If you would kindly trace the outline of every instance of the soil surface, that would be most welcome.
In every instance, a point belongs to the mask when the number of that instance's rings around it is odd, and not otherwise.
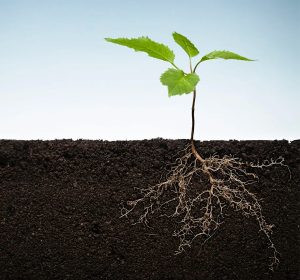
[[[231,154],[247,161],[255,161],[283,156],[292,174],[290,181],[288,169],[284,167],[274,167],[257,171],[261,181],[250,187],[262,201],[263,213],[268,222],[275,225],[272,238],[280,254],[280,266],[272,273],[268,268],[270,254],[266,238],[259,230],[258,225],[254,218],[247,218],[227,208],[225,212],[224,222],[214,236],[203,245],[196,241],[185,253],[174,255],[179,241],[171,235],[178,224],[178,220],[165,217],[158,214],[152,217],[149,228],[133,223],[138,216],[139,208],[128,218],[120,218],[120,203],[140,197],[138,189],[159,183],[176,158],[176,154],[187,146],[188,140],[172,140],[154,139],[142,141],[89,141],[85,140],[27,141],[0,140],[0,279],[149,279],[226,279],[230,280],[239,279],[300,279],[299,231],[300,153],[300,141],[219,141],[197,142],[197,147],[204,157],[214,154],[220,155]]]

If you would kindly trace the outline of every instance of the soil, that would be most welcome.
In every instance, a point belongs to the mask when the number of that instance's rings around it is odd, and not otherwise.
[[[274,167],[257,171],[260,178],[259,182],[250,188],[262,199],[263,213],[269,223],[274,224],[273,241],[280,253],[280,266],[273,272],[268,269],[270,253],[265,235],[260,233],[256,219],[243,217],[227,208],[223,223],[215,235],[203,245],[197,241],[185,253],[174,255],[179,242],[172,234],[177,225],[178,220],[156,215],[151,218],[149,228],[140,224],[132,225],[139,213],[139,209],[127,218],[120,218],[120,203],[140,197],[137,188],[147,187],[159,182],[175,159],[178,152],[184,149],[188,140],[174,140],[154,139],[141,141],[89,141],[85,140],[23,141],[0,140],[0,279],[166,279],[250,279],[300,279],[299,217],[300,167],[300,141],[220,141],[196,142],[199,151],[205,157],[215,153],[219,155],[231,154],[248,161],[255,161],[283,156],[291,172],[291,180],[287,167]]]

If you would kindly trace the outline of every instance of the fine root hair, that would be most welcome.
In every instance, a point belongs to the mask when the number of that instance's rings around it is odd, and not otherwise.
[[[261,163],[245,162],[238,158],[226,155],[222,157],[214,155],[204,159],[197,153],[193,145],[189,145],[181,152],[183,155],[177,158],[165,180],[155,185],[145,188],[139,189],[141,194],[140,198],[127,202],[127,205],[123,205],[121,211],[121,217],[126,217],[140,205],[142,208],[142,212],[137,219],[135,223],[142,223],[148,225],[149,220],[155,212],[160,211],[163,216],[172,217],[177,217],[179,220],[178,228],[174,231],[173,235],[179,239],[179,243],[176,254],[182,253],[187,247],[191,247],[194,240],[202,237],[203,243],[210,239],[223,222],[225,208],[231,208],[245,216],[255,218],[259,226],[259,230],[264,234],[267,240],[270,251],[270,262],[269,266],[272,271],[279,263],[279,254],[271,238],[273,225],[268,223],[263,214],[261,201],[254,192],[250,190],[249,185],[258,182],[258,177],[254,170],[268,168],[275,166],[283,166],[289,168],[284,163],[283,156],[276,159],[265,160]],[[167,209],[173,209],[171,213],[165,213]]]

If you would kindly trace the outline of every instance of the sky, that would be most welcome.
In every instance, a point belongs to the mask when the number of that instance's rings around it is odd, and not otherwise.
[[[167,87],[160,85],[159,76],[171,66],[166,62],[153,59],[142,53],[106,42],[104,38],[149,36],[153,40],[166,44],[174,51],[176,64],[188,71],[188,58],[181,48],[173,41],[172,32],[176,31],[188,37],[200,49],[200,56],[193,60],[193,64],[207,53],[214,50],[229,50],[256,60],[252,62],[220,60],[208,61],[200,65],[197,72],[201,79],[197,87],[195,138],[201,140],[242,140],[281,139],[294,140],[300,138],[300,55],[300,0],[194,0],[185,1],[167,0],[112,0],[108,1],[76,0],[25,0],[0,0],[0,139],[73,139],[136,140],[157,138],[186,139],[190,137],[192,93],[168,98]]]

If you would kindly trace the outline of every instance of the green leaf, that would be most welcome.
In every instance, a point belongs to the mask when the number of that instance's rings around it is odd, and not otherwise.
[[[200,79],[198,75],[194,73],[189,74],[185,74],[182,70],[173,69],[169,69],[161,75],[160,80],[162,84],[168,86],[168,95],[170,96],[186,94],[192,92],[195,88]]]
[[[232,59],[239,60],[250,61],[254,61],[251,59],[247,59],[249,58],[244,57],[232,52],[223,50],[224,51],[214,51],[202,57],[200,61],[201,62],[208,60],[215,59],[220,59],[218,58],[225,59]]]
[[[193,57],[199,54],[199,52],[198,50],[190,40],[184,36],[178,33],[175,32],[172,34],[174,39],[177,44],[181,46],[183,50],[187,53],[189,57]]]
[[[133,38],[131,39],[125,38],[115,38],[117,39],[109,38],[105,38],[106,41],[117,44],[121,45],[134,49],[135,51],[139,51],[147,53],[150,57],[156,58],[162,60],[170,62],[172,65],[174,62],[175,56],[172,50],[170,50],[168,46],[158,43],[154,41],[147,37],[141,37],[137,38]]]

